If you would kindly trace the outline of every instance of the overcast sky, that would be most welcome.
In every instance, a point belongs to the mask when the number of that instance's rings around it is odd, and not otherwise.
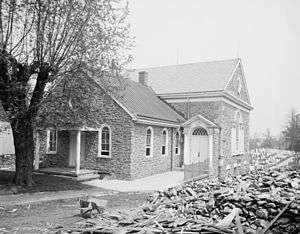
[[[270,128],[273,134],[278,134],[281,130],[287,114],[292,106],[300,111],[300,0],[130,0],[130,21],[132,28],[132,33],[135,37],[136,45],[133,51],[134,59],[131,68],[140,67],[156,66],[205,61],[241,57],[243,63],[251,100],[254,109],[251,113],[251,134],[264,132],[266,128]]]

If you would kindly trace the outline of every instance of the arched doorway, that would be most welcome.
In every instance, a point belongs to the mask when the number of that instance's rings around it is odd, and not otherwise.
[[[208,157],[208,135],[207,130],[201,127],[197,127],[192,131],[191,138],[190,152],[191,160],[192,163],[204,162]]]

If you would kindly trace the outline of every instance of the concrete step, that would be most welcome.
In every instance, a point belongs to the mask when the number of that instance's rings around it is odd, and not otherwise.
[[[72,179],[82,182],[94,180],[96,179],[100,179],[100,175],[97,173],[89,173],[87,174],[81,174],[76,177],[73,177]]]

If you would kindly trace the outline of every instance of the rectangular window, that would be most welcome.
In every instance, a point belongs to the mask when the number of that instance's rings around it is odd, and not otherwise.
[[[179,134],[180,133],[176,132],[175,137],[175,154],[179,155],[177,154],[179,154],[179,149],[180,141]]]
[[[151,150],[150,152],[150,148],[146,148],[146,156],[150,156]]]
[[[165,150],[166,146],[162,146],[162,155],[165,155],[166,154]]]
[[[57,152],[57,131],[55,130],[47,130],[47,153],[52,154],[58,153]]]
[[[152,156],[152,146],[153,142],[152,144],[153,140],[152,129],[148,128],[146,132],[146,145],[145,150],[146,156]]]
[[[162,135],[162,153],[161,151],[162,155],[166,155],[166,151],[167,141],[167,134],[166,130],[163,130]]]
[[[110,155],[110,140],[111,142],[110,129],[106,126],[102,128],[101,135],[101,156],[104,156],[109,157]]]

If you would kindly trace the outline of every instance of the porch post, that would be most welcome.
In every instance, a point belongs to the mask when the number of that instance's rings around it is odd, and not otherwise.
[[[214,174],[213,161],[213,145],[214,147],[213,141],[213,137],[214,129],[212,128],[210,128],[208,132],[208,136],[209,152],[209,176],[212,176],[212,178]]]
[[[82,131],[78,130],[76,132],[76,156],[75,167],[76,175],[78,175],[80,171],[80,153],[81,149],[80,151],[81,143],[81,132]]]
[[[37,170],[39,169],[39,153],[40,147],[39,132],[37,131],[35,131],[36,137],[35,141],[34,154],[34,169]]]

